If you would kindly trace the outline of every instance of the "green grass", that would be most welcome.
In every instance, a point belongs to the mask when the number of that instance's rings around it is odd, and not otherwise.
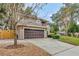
[[[79,38],[72,37],[66,36],[60,36],[60,39],[58,40],[71,44],[78,46],[79,46]]]

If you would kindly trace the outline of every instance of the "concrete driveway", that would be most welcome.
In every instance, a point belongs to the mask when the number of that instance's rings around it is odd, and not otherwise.
[[[62,52],[55,55],[58,56],[79,56],[79,46],[77,46],[73,48]]]
[[[55,39],[48,38],[46,39],[35,39],[31,40],[33,39],[29,39],[27,40],[26,38],[26,41],[30,42],[39,47],[43,49],[52,55],[56,55],[57,54],[61,55],[63,54],[58,54],[63,52],[69,50],[73,48],[76,48],[74,47],[76,46],[65,43],[59,41]]]
[[[55,39],[48,38],[46,39],[28,39],[22,40],[18,40],[19,43],[25,43],[29,42],[43,49],[53,56],[55,55],[56,56],[66,56],[79,55],[78,49],[79,51],[79,46],[76,46],[65,43],[59,41]],[[15,41],[11,40],[0,40],[0,44],[13,43]]]

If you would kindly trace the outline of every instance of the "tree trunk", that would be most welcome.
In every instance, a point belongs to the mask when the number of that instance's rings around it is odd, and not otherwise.
[[[14,41],[14,46],[17,46],[17,38],[15,38]]]
[[[18,45],[17,44],[17,37],[16,26],[14,26],[14,37],[15,35],[14,42],[14,46]]]

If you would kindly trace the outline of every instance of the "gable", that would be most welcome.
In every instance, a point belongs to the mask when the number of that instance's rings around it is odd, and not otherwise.
[[[41,26],[42,24],[40,20],[33,19],[29,18],[25,19],[23,19],[18,23],[21,25],[36,25]]]

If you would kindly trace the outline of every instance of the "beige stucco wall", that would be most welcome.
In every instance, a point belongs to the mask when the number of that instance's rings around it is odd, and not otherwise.
[[[33,19],[29,18],[25,19],[23,19],[17,24],[24,25],[33,25],[42,26],[42,24],[40,20]]]
[[[24,31],[23,27],[19,27],[18,30],[18,39],[24,39]]]
[[[47,38],[47,30],[44,30],[44,38]]]
[[[47,25],[47,30],[48,34],[47,35],[51,34],[50,33],[50,27],[51,26]]]

